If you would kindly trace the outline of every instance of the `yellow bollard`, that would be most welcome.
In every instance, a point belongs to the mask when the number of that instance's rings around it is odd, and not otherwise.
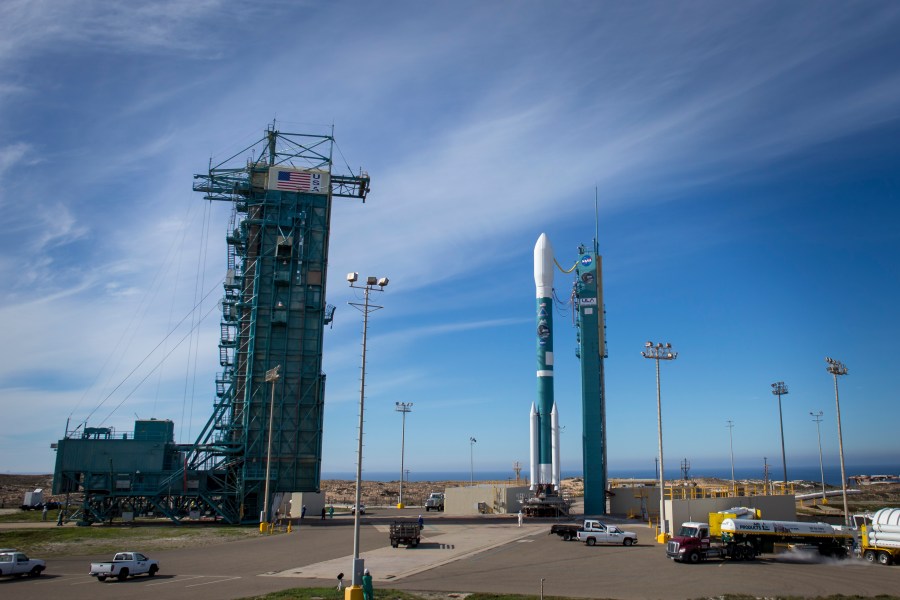
[[[363,591],[361,586],[354,586],[352,585],[344,589],[344,600],[363,600]]]
[[[259,526],[259,529],[260,533],[265,533],[267,528],[267,523],[263,522],[261,522]]]

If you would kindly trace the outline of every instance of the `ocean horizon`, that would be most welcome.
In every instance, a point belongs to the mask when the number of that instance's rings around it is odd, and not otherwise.
[[[508,470],[499,470],[451,471],[429,471],[417,472],[411,471],[404,477],[404,481],[414,482],[433,481],[515,481],[515,474]],[[846,465],[845,471],[848,478],[858,475],[900,475],[900,465],[889,466],[881,465]],[[821,469],[817,466],[787,467],[788,481],[810,481],[818,483],[822,481]],[[658,472],[653,469],[609,469],[607,477],[619,479],[658,479]],[[716,478],[730,480],[732,475],[730,466],[690,469],[689,478]],[[378,481],[382,482],[399,481],[399,471],[367,471],[363,470],[362,477],[363,481]],[[762,468],[735,467],[734,474],[736,480],[764,480],[764,473]],[[829,486],[840,486],[841,478],[840,465],[823,467],[825,484]],[[321,480],[355,480],[355,471],[322,471]],[[783,470],[781,465],[770,464],[768,477],[771,482],[783,481]],[[680,468],[666,469],[665,476],[668,481],[683,479]],[[564,470],[560,473],[563,478],[582,477],[584,473],[580,470]],[[528,481],[529,475],[524,469],[519,478]]]

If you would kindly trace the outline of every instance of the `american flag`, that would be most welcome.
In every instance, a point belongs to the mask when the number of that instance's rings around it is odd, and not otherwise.
[[[278,172],[275,189],[295,191],[309,191],[312,187],[312,180],[310,172],[288,171],[282,170]]]

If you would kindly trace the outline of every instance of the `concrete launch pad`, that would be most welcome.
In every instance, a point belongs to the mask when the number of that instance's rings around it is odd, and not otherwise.
[[[530,536],[547,533],[547,523],[528,524],[518,528],[511,522],[473,526],[469,524],[428,524],[423,531],[421,543],[415,548],[393,548],[389,545],[362,554],[366,567],[370,570],[375,581],[387,582],[394,581],[468,557],[507,544],[526,541]],[[278,577],[293,577],[313,579],[334,579],[337,573],[346,572],[347,566],[352,563],[352,555],[342,557],[266,575]],[[388,539],[389,523],[374,525],[376,530],[383,534],[386,543]]]

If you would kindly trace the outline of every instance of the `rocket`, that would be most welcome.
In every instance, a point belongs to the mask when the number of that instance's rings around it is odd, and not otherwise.
[[[552,484],[554,488],[558,489],[560,479],[559,456],[559,436],[558,413],[554,400],[552,319],[553,303],[553,248],[546,234],[541,233],[534,248],[534,278],[536,287],[537,393],[537,401],[531,406],[530,423],[530,466],[531,482],[530,487],[533,491],[541,484]]]

